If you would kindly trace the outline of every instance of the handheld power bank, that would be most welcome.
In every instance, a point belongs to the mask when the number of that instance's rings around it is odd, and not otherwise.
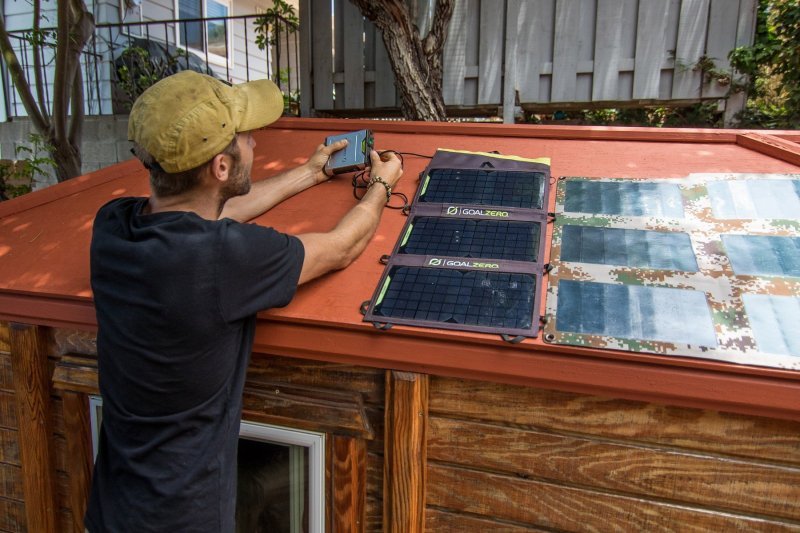
[[[343,149],[331,155],[325,166],[325,172],[328,176],[362,170],[370,166],[370,152],[374,146],[373,134],[371,130],[366,129],[327,137],[325,141],[325,145],[329,145],[339,140],[344,139],[348,139],[348,145]]]

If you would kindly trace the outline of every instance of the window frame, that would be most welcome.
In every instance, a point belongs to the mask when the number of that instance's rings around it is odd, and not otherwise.
[[[208,31],[208,21],[201,23],[201,28],[203,45],[203,49],[198,49],[183,42],[183,32],[181,29],[185,24],[181,24],[180,9],[180,0],[174,0],[174,8],[175,18],[177,22],[175,25],[175,41],[178,47],[182,47],[204,60],[210,65],[224,66],[228,65],[229,68],[233,68],[233,37],[228,18],[232,16],[232,12],[233,4],[232,0],[197,0],[200,4],[200,18],[208,18],[208,2],[215,2],[227,9],[227,14],[223,24],[225,28],[226,43],[226,56],[215,53],[209,50]]]

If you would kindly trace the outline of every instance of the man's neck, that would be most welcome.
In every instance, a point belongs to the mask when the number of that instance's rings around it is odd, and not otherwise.
[[[181,211],[192,212],[205,219],[212,220],[218,220],[222,207],[216,195],[205,193],[188,193],[186,194],[167,197],[159,197],[152,193],[145,209],[145,213],[155,213]]]

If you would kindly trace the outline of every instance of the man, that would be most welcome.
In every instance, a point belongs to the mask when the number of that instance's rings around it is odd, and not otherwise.
[[[283,111],[283,97],[276,86],[265,79],[231,87],[208,76],[186,71],[162,80],[144,92],[131,109],[128,132],[136,154],[150,171],[150,198],[121,198],[102,206],[95,220],[91,250],[91,277],[98,322],[98,356],[100,389],[104,402],[103,424],[85,526],[90,532],[157,531],[230,532],[234,530],[237,444],[245,373],[252,347],[256,311],[289,304],[297,285],[349,264],[362,252],[375,230],[392,188],[402,174],[400,162],[393,154],[383,161],[372,151],[371,185],[360,202],[329,232],[291,236],[252,224],[242,224],[287,198],[327,179],[322,170],[328,157],[347,143],[318,147],[304,166],[251,185],[250,174],[255,143],[250,131],[273,123]]]

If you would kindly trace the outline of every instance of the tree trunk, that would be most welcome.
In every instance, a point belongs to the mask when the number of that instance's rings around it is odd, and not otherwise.
[[[55,171],[57,180],[59,183],[81,175],[82,169],[81,153],[79,149],[66,140],[59,142],[50,135],[48,139],[51,148],[49,151],[51,157],[55,163]]]
[[[401,95],[401,108],[404,118],[410,120],[443,121],[447,118],[442,92],[442,52],[447,26],[453,11],[453,0],[438,0],[431,30],[423,41],[413,21],[405,0],[351,0],[360,10],[362,14],[372,21],[381,32]]]
[[[81,175],[81,156],[80,152],[84,102],[82,81],[80,69],[80,57],[84,47],[93,34],[95,25],[93,15],[87,10],[84,0],[64,0],[57,2],[58,21],[52,115],[48,113],[49,104],[46,100],[41,81],[37,82],[36,98],[27,77],[27,73],[20,63],[10,41],[3,16],[0,12],[0,48],[14,86],[36,130],[49,144],[48,150],[56,165],[55,171],[59,182]],[[36,29],[39,25],[40,0],[32,0]],[[35,60],[36,78],[43,79],[41,70],[51,67]],[[40,44],[31,43],[37,58]]]

